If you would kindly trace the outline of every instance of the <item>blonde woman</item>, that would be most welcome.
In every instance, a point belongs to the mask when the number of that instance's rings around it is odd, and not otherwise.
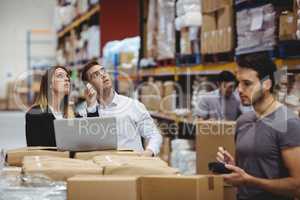
[[[54,119],[58,119],[74,117],[73,111],[69,108],[69,101],[68,97],[70,92],[70,76],[69,72],[65,67],[61,66],[56,66],[47,70],[43,76],[41,82],[39,95],[35,103],[32,107],[26,114],[26,134],[27,146],[56,146],[55,136],[53,122]]]

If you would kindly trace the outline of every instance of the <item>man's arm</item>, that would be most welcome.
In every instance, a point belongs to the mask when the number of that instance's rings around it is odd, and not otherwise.
[[[149,113],[146,109],[144,105],[139,102],[137,102],[138,109],[137,114],[138,112],[138,116],[137,129],[139,133],[147,142],[147,146],[145,150],[145,155],[150,156],[155,156],[159,153],[162,142],[162,137],[157,127],[154,122]],[[154,155],[149,155],[152,153]]]
[[[284,163],[286,167],[289,171],[290,176],[286,178],[278,179],[270,180],[272,179],[266,179],[254,177],[248,174],[243,170],[237,167],[230,165],[226,165],[227,168],[234,171],[233,173],[228,175],[224,175],[225,181],[234,185],[246,185],[258,187],[263,189],[271,193],[299,198],[300,196],[300,147],[292,147],[294,148],[289,148],[282,150],[282,155]]]
[[[281,179],[273,180],[255,178],[251,178],[249,181],[249,185],[254,185],[259,187],[270,192],[275,193],[281,195],[291,196],[299,198],[300,196],[300,147],[293,147],[295,148],[290,148],[283,150],[282,151],[282,155],[285,165],[289,171],[290,177]]]

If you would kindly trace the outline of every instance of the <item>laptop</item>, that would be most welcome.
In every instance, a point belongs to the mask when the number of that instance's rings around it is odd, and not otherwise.
[[[103,150],[113,150],[117,149],[117,135],[116,118],[106,118],[93,117],[89,118],[84,118],[64,119],[60,119],[54,120],[54,124],[56,143],[58,150],[73,151],[80,151]]]

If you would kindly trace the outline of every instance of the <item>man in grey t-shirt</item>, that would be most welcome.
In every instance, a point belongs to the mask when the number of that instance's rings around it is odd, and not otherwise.
[[[293,200],[295,197],[300,198],[300,119],[283,105],[276,101],[272,94],[274,85],[274,73],[276,70],[276,66],[269,58],[267,53],[258,53],[241,56],[237,59],[238,66],[237,77],[239,84],[238,88],[242,103],[245,105],[253,105],[255,112],[251,112],[244,114],[237,120],[236,133],[236,155],[235,159],[224,149],[220,147],[217,156],[218,161],[226,163],[226,167],[232,171],[232,174],[223,175],[226,182],[238,187],[238,200]]]
[[[212,119],[217,120],[227,120],[234,121],[240,116],[241,112],[241,104],[238,98],[234,94],[236,84],[236,80],[235,75],[228,71],[224,71],[219,74],[218,83],[219,89],[214,90],[214,91],[203,94],[198,98],[195,110],[195,114],[200,118],[204,120]]]

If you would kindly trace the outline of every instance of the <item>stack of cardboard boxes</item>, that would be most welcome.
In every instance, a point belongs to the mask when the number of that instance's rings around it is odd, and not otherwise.
[[[207,175],[203,175],[185,176],[179,175],[177,170],[172,168],[168,167],[167,163],[158,158],[140,157],[135,152],[125,151],[109,151],[87,152],[80,152],[75,154],[75,159],[68,158],[70,152],[58,152],[55,148],[35,147],[7,151],[7,162],[11,165],[22,166],[22,171],[25,175],[42,176],[46,175],[56,181],[67,181],[67,197],[71,200],[85,199],[86,200],[103,199],[118,200],[116,199],[131,200],[149,200],[153,199],[164,200],[188,199],[195,200],[207,199],[214,200],[230,200],[234,199],[235,192],[233,188],[229,186],[224,186],[222,176]],[[10,174],[15,176],[21,173],[20,168],[12,170]],[[225,129],[230,132],[232,126],[225,126]],[[213,146],[213,140],[207,141]],[[212,127],[209,131],[216,130]]]
[[[149,81],[144,84],[141,88],[141,102],[145,105],[148,110],[153,111],[160,111],[164,113],[172,112],[175,109],[176,105],[175,84],[173,81],[167,81],[163,83],[164,82],[158,81],[154,81],[153,79],[149,79]]]
[[[298,8],[296,0],[294,0],[293,10],[291,11],[287,10],[282,12],[279,17],[279,40],[283,41],[284,40],[293,40],[297,39],[297,20],[300,19],[300,15],[298,16]],[[300,28],[299,26],[298,28]],[[300,14],[300,11],[299,13]],[[299,24],[300,26],[300,23]]]
[[[234,34],[233,9],[232,0],[202,0],[202,15],[203,21],[202,25],[201,42],[201,54],[207,54],[224,53],[232,51],[234,47]]]

